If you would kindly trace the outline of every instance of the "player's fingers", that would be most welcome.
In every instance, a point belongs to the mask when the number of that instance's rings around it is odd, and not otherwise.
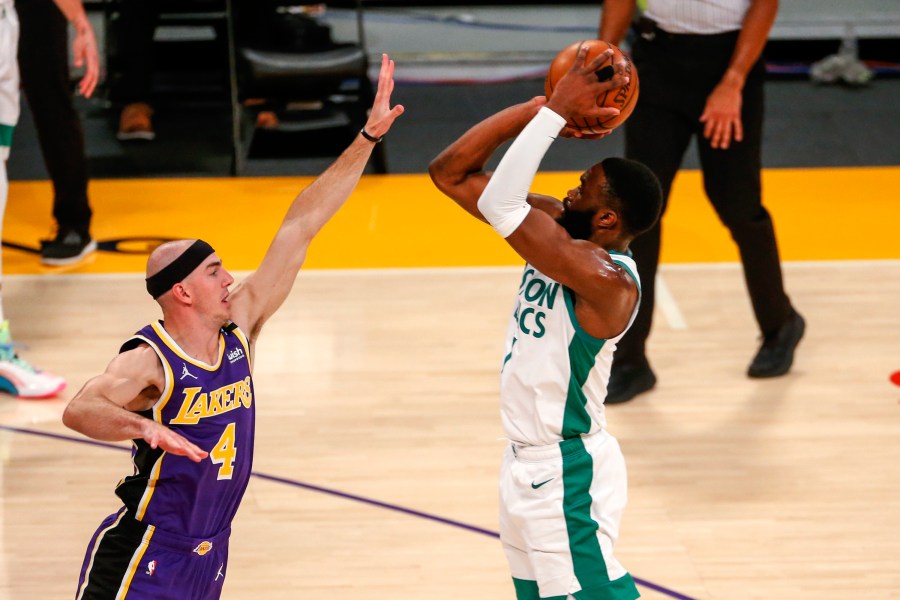
[[[596,109],[591,110],[589,116],[596,117],[600,122],[618,116],[622,112],[618,108],[611,106],[597,106]]]
[[[609,48],[597,55],[586,67],[592,71],[596,71],[602,68],[605,63],[613,56],[614,52],[612,48]],[[582,46],[579,51],[584,50],[585,56],[587,52],[586,46]]]
[[[577,50],[575,58],[571,67],[570,72],[584,67],[588,49],[586,45],[582,44]]]
[[[602,74],[598,72],[597,75],[598,79],[599,91],[603,91],[621,88],[629,83],[630,77],[623,74],[615,74],[605,80],[601,79]]]
[[[189,454],[189,458],[195,462],[199,462],[205,459],[208,455],[208,453],[194,446]]]

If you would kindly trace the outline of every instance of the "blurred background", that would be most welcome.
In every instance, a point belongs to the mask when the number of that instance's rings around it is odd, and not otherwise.
[[[151,143],[121,142],[115,138],[122,104],[116,97],[124,66],[116,59],[122,43],[116,38],[121,2],[88,0],[85,4],[99,40],[103,79],[93,98],[76,100],[85,130],[89,172],[92,178],[227,176],[235,173],[236,145],[247,158],[240,170],[243,175],[301,175],[321,172],[357,130],[344,120],[315,114],[322,109],[305,99],[282,111],[278,127],[257,128],[247,106],[249,98],[240,87],[247,82],[241,51],[242,35],[231,36],[240,7],[224,0],[163,1],[152,39],[152,100],[156,138]],[[602,3],[472,2],[464,4],[384,1],[317,4],[309,13],[327,27],[332,42],[361,44],[369,60],[369,74],[376,74],[381,52],[388,52],[397,63],[395,100],[409,109],[384,144],[388,172],[423,173],[430,158],[469,126],[499,108],[541,93],[546,66],[559,49],[576,40],[596,37]],[[763,149],[765,167],[868,166],[900,164],[900,2],[895,0],[783,0],[766,50],[769,84]],[[47,178],[25,101],[8,168],[11,180],[38,180]],[[585,154],[583,145],[566,141],[554,146],[543,165],[544,170],[581,170],[597,158]],[[621,154],[621,132],[617,131],[603,144],[602,153]],[[695,154],[691,150],[684,167],[697,168]],[[831,82],[814,77],[817,64]],[[290,79],[291,68],[277,77]],[[294,72],[304,74],[304,66],[295,66]],[[357,20],[362,19],[362,41]]]

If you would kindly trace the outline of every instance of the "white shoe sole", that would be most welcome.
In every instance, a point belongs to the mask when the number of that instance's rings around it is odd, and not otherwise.
[[[136,140],[145,141],[151,141],[155,139],[155,132],[139,131],[134,132],[123,132],[117,133],[117,139],[121,141],[132,141]]]
[[[61,266],[75,263],[83,259],[90,254],[96,251],[98,246],[95,240],[92,240],[78,255],[64,258],[48,258],[42,257],[41,260],[42,264],[54,266]]]

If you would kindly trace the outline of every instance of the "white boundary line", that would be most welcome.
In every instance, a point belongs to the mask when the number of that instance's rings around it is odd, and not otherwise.
[[[301,275],[331,276],[347,275],[383,275],[388,276],[407,275],[411,273],[426,274],[434,274],[450,272],[463,274],[470,273],[508,273],[522,270],[523,266],[445,267],[364,268],[342,269],[322,269],[312,268],[300,270]],[[70,273],[12,274],[4,275],[2,279],[10,279],[20,281],[52,281],[139,279],[143,279],[145,274],[136,272],[124,273],[86,273],[80,274]],[[816,261],[783,261],[782,266],[789,267],[833,268],[842,266],[857,267],[880,266],[900,266],[900,259],[885,259],[881,260],[838,260]],[[727,270],[740,268],[740,263],[735,262],[727,263],[666,263],[660,265],[660,271],[677,270]],[[248,275],[253,271],[230,271],[233,275],[241,277]]]
[[[675,299],[667,285],[664,278],[660,272],[656,277],[655,296],[655,306],[662,312],[672,330],[688,330],[688,325]]]

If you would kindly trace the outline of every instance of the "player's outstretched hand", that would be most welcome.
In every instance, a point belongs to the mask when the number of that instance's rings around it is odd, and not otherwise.
[[[394,72],[394,61],[390,59],[387,54],[382,54],[382,60],[377,89],[373,105],[364,130],[370,135],[377,138],[384,136],[388,131],[396,118],[400,116],[405,110],[402,105],[390,106],[390,101],[394,86],[393,76]]]
[[[615,64],[614,75],[606,81],[600,81],[596,73],[613,55],[613,50],[609,49],[599,54],[590,62],[586,64],[587,46],[583,45],[579,50],[570,70],[558,81],[547,106],[552,110],[570,122],[577,117],[594,117],[602,120],[618,115],[620,110],[610,107],[602,107],[597,104],[597,98],[609,90],[616,89],[626,84],[629,79],[625,73],[623,64]],[[567,133],[571,137],[588,137],[584,135],[576,135],[571,131]],[[606,133],[596,134],[602,137]]]
[[[142,437],[153,449],[160,448],[169,453],[181,456],[185,456],[195,462],[199,462],[207,457],[208,453],[204,451],[181,435],[174,431],[160,424],[153,421],[147,420]]]

